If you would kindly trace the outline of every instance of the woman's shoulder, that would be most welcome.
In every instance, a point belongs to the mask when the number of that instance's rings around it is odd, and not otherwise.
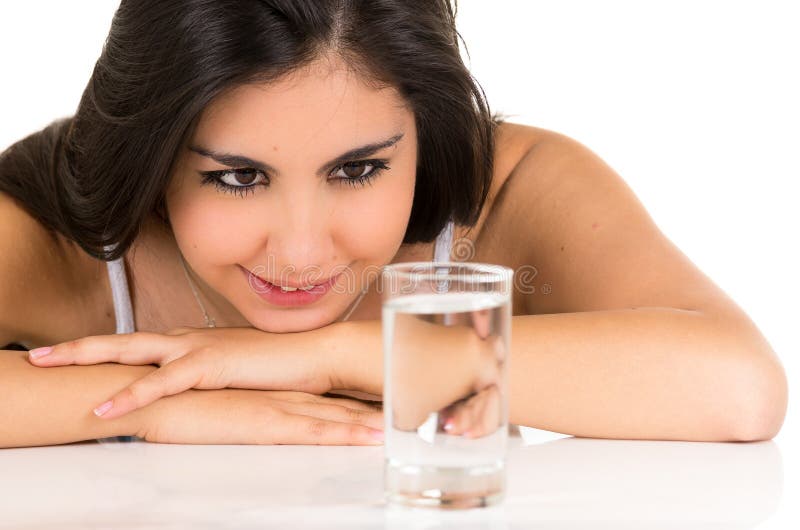
[[[578,144],[575,140],[564,134],[553,130],[527,125],[508,122],[502,122],[497,126],[495,152],[495,181],[492,187],[499,191],[507,181],[522,164],[529,164],[534,157],[538,162],[547,157],[551,150],[538,148],[547,145],[559,145]]]
[[[538,144],[552,138],[560,136],[555,132],[533,126],[504,121],[498,124],[496,129],[492,180],[486,201],[478,220],[475,224],[469,227],[464,226],[456,228],[455,238],[464,237],[474,241],[478,238],[484,225],[491,214],[497,198],[500,194],[508,180],[518,166]]]
[[[521,161],[533,150],[535,146],[547,140],[560,135],[552,131],[528,125],[506,122],[501,122],[496,128],[495,145],[494,176],[492,184],[492,188],[496,194],[503,186],[508,178]]]
[[[106,279],[99,274],[105,271],[105,263],[93,258],[65,237],[48,229],[31,215],[8,194],[0,192],[0,244],[4,248],[0,255],[0,343],[15,342],[30,346],[42,345],[79,336],[82,331],[96,329],[103,320],[103,314],[108,310],[102,302],[107,286],[101,283]]]

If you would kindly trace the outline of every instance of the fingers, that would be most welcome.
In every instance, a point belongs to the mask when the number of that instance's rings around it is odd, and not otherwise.
[[[321,395],[306,392],[294,391],[279,391],[265,391],[272,397],[284,401],[304,403],[326,403],[337,404],[348,407],[366,411],[382,410],[382,405],[379,401],[374,405],[357,399],[345,397],[331,397],[337,394],[326,393]]]
[[[279,425],[274,426],[278,432],[273,432],[271,436],[273,440],[269,443],[312,445],[382,445],[383,432],[357,423],[344,423],[318,417],[287,413],[278,420]]]
[[[295,391],[268,391],[270,396],[285,401],[305,403],[325,403],[336,404],[347,407],[370,412],[382,410],[382,402],[370,402],[357,399],[328,392],[322,395],[305,392]]]
[[[302,401],[286,401],[276,398],[274,392],[233,389],[226,388],[210,392],[191,390],[160,400],[137,431],[137,435],[150,442],[188,444],[252,444],[381,445],[382,432],[363,424],[347,420],[349,412],[330,409],[317,411],[314,404],[306,402],[302,411],[298,413],[291,413],[285,405],[302,405]],[[324,416],[339,417],[346,421],[341,422],[317,416],[318,411]],[[357,415],[351,418],[365,419]]]
[[[175,338],[155,333],[145,332],[136,332],[125,334],[90,336],[62,343],[57,344],[49,348],[38,348],[30,352],[29,360],[37,366],[88,365],[110,362],[133,365],[159,364],[163,359],[165,352],[174,352],[176,348]]]
[[[342,405],[351,408],[355,408],[359,410],[372,411],[382,411],[382,401],[371,401],[339,395],[334,393],[329,392],[317,397],[319,397],[328,402]]]
[[[443,428],[448,434],[473,438],[481,437],[494,432],[499,427],[501,410],[499,389],[495,384],[484,389],[453,409],[446,420]]]
[[[482,340],[488,337],[490,333],[490,309],[482,309],[482,310],[471,311],[471,318],[476,333]]]
[[[361,410],[336,404],[307,404],[287,402],[280,405],[280,408],[286,412],[303,415],[313,415],[314,417],[342,423],[351,423],[363,425],[370,427],[376,430],[382,431],[384,427],[384,417],[382,412],[373,410]]]
[[[113,419],[145,406],[163,397],[180,393],[191,388],[208,388],[202,384],[203,374],[202,365],[195,360],[182,357],[162,367],[157,369],[133,383],[93,410],[95,415],[107,419]]]
[[[500,416],[501,412],[499,388],[495,385],[492,385],[479,394],[478,402],[473,411],[472,424],[464,432],[464,436],[468,438],[479,438],[494,433],[500,425]]]

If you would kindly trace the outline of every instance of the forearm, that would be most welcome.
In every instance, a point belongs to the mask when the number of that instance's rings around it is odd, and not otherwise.
[[[148,412],[147,407],[113,420],[106,420],[96,417],[92,411],[98,404],[134,381],[155,370],[155,366],[132,366],[110,363],[87,366],[66,366],[42,368],[29,364],[26,352],[0,350],[0,448],[53,445],[120,435],[134,435],[138,433]]]
[[[700,313],[667,308],[638,308],[640,309],[515,316],[512,320],[512,350],[509,366],[509,411],[511,423],[585,437],[643,439],[725,441],[768,438],[781,426],[786,406],[786,380],[779,363],[757,339],[756,335]],[[380,395],[382,388],[382,350],[379,321],[341,322],[340,348],[354,356],[348,364],[347,380],[351,387]]]
[[[779,428],[785,413],[785,377],[779,364],[752,334],[734,326],[732,321],[714,318],[698,312],[667,308],[639,308],[635,309],[522,316],[513,318],[510,403],[512,422],[584,437],[702,441],[734,441],[763,437]]]

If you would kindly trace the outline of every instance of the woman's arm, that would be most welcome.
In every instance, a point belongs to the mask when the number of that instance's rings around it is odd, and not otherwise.
[[[28,363],[27,352],[0,350],[0,448],[62,444],[85,440],[122,435],[138,435],[150,410],[144,408],[112,421],[103,421],[91,412],[97,401],[155,370],[155,366],[129,366],[109,363],[91,366],[66,366],[43,370]]]
[[[534,315],[513,316],[509,370],[510,422],[586,437],[710,441],[746,441],[772,438],[779,430],[786,412],[787,384],[783,368],[754,325],[742,314],[696,311],[663,306]],[[224,340],[227,348],[243,351],[231,356],[231,376],[237,387],[271,388],[270,383],[303,364],[308,371],[317,366],[329,381],[325,390],[353,390],[379,396],[383,393],[383,359],[380,321],[339,322],[310,332],[276,335],[250,330],[238,340]],[[439,354],[426,362],[425,367],[414,380],[414,397],[437,404],[433,409],[425,402],[420,410],[434,410],[471,390],[457,385],[474,379],[477,365],[489,370],[495,363],[482,363],[476,342],[464,342],[442,332],[428,341]],[[84,358],[92,352],[69,353],[57,363],[76,362],[100,369],[91,363],[107,361],[114,348],[108,348],[105,359]],[[50,364],[48,368],[29,367],[33,370],[50,373],[70,368]],[[84,410],[94,407],[111,393],[99,397],[93,393]],[[132,376],[115,388],[117,392],[136,378]],[[436,396],[440,390],[452,397],[448,401]],[[29,397],[28,409],[34,410],[38,402]],[[224,351],[212,347],[213,356],[224,356]],[[171,399],[166,397],[131,414]],[[19,385],[18,392],[28,392],[28,385]],[[411,412],[409,425],[418,420]],[[457,384],[451,389],[442,382]],[[247,377],[238,382],[239,372]]]
[[[214,390],[190,390],[167,397],[115,419],[101,419],[91,412],[97,402],[157,368],[153,366],[131,366],[113,363],[84,366],[64,366],[42,369],[28,363],[24,353],[0,350],[0,448],[54,445],[120,435],[135,435],[149,442],[189,444],[283,444],[372,445],[382,443],[383,414],[372,406],[347,398],[324,397],[302,392],[228,389]]]
[[[529,127],[536,142],[510,173],[477,237],[473,261],[493,261],[516,270],[510,370],[510,420],[515,423],[587,437],[700,440],[756,440],[772,438],[780,429],[787,407],[787,380],[776,354],[747,315],[663,235],[624,180],[589,149],[564,135]],[[352,385],[370,392],[380,392],[381,349],[378,322],[339,323],[341,348],[353,351],[356,357],[343,365],[353,368],[339,385]]]
[[[583,437],[704,441],[752,441],[772,438],[780,429],[787,407],[787,383],[782,367],[767,345],[744,339],[741,326],[730,320],[716,319],[700,312],[669,308],[647,308],[538,315],[513,316],[509,380],[510,422]],[[338,364],[346,369],[337,375],[335,385],[380,394],[383,388],[380,321],[341,322],[330,326],[337,331],[337,349],[349,353],[349,360]]]

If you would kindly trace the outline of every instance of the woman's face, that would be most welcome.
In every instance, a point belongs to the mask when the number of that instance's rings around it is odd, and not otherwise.
[[[394,88],[372,89],[339,62],[319,61],[289,76],[271,84],[242,86],[218,98],[206,108],[195,131],[179,155],[167,194],[167,209],[176,242],[190,267],[207,285],[226,298],[253,326],[269,332],[301,331],[322,327],[340,317],[399,250],[409,219],[415,184],[417,141],[414,117]],[[312,296],[320,290],[282,292],[279,286],[316,285],[334,278],[324,296]],[[373,146],[359,153],[347,153],[367,146]]]

